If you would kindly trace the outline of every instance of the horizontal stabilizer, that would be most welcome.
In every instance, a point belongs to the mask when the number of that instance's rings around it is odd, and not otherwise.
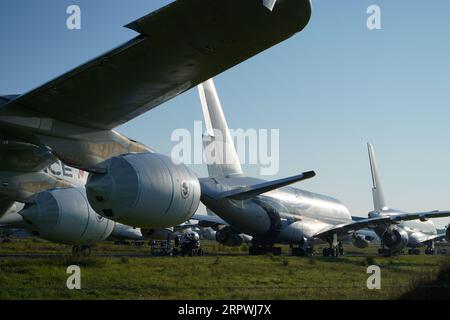
[[[250,186],[235,189],[218,194],[212,197],[216,200],[225,199],[231,199],[242,200],[250,198],[284,187],[300,181],[312,178],[316,175],[314,171],[309,171],[296,176],[291,177],[273,181],[266,182]]]

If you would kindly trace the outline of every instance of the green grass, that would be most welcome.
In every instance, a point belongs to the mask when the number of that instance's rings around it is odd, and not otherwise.
[[[231,255],[214,255],[194,258],[148,257],[148,247],[116,246],[106,242],[94,248],[94,253],[109,253],[118,254],[131,252],[137,257],[106,257],[74,258],[69,255],[70,248],[53,244],[42,240],[17,240],[10,244],[0,244],[0,254],[13,253],[59,253],[64,254],[53,257],[21,258],[0,258],[0,299],[262,299],[394,299],[411,292],[414,287],[437,279],[439,285],[438,269],[448,261],[448,256],[403,256],[386,258],[378,257],[350,257],[328,258],[321,257],[305,258],[285,256],[278,257],[270,255],[255,257],[247,256],[243,248],[227,248],[208,242],[204,247],[208,253],[231,253]],[[73,264],[80,265],[82,274],[81,278],[82,290],[71,291],[66,288],[66,267]],[[368,264],[378,264],[382,271],[382,290],[368,290],[366,286],[367,275],[366,270]]]

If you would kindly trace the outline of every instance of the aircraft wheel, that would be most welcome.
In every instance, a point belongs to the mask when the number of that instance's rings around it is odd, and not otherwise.
[[[72,255],[77,256],[80,254],[80,247],[78,246],[73,246],[72,249]]]
[[[82,246],[80,251],[82,255],[86,257],[91,255],[91,247],[89,246]]]

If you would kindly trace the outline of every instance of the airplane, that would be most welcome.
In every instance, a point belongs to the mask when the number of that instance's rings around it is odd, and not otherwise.
[[[360,229],[362,230],[355,231],[352,236],[352,245],[358,248],[362,249],[366,248],[370,245],[381,245],[382,242],[380,237],[378,236],[374,230],[368,229]],[[355,221],[355,217],[352,217],[353,221]],[[356,220],[358,219],[357,217]]]
[[[435,241],[444,240],[447,234],[438,234],[434,224],[431,220],[425,219],[419,219],[407,221],[401,221],[396,227],[404,241],[397,246],[389,246],[386,250],[385,245],[389,244],[389,239],[382,241],[379,251],[380,254],[388,254],[397,253],[406,247],[410,248],[407,254],[420,254],[420,247],[426,246],[425,254],[430,255],[435,254]],[[374,148],[372,144],[367,143],[371,171],[372,183],[372,191],[374,210],[368,214],[369,218],[381,216],[394,216],[407,214],[406,212],[390,208],[386,204],[384,194],[382,190]],[[384,228],[375,228],[374,230],[380,238],[383,238]]]
[[[204,81],[291,37],[305,28],[311,17],[311,0],[263,0],[259,1],[225,0],[178,0],[125,26],[137,32],[137,36],[124,44],[22,95],[3,95],[0,99],[0,219],[15,202],[24,203],[25,207],[20,212],[28,226],[37,234],[52,241],[74,245],[74,251],[89,251],[90,245],[110,235],[115,222],[130,226],[151,229],[162,229],[179,224],[191,218],[198,208],[201,196],[200,185],[196,174],[184,164],[174,164],[170,157],[158,153],[151,148],[122,135],[114,129],[192,88]],[[64,163],[59,176],[45,170],[58,160]],[[69,180],[78,175],[85,175],[87,185],[75,186]]]
[[[313,170],[295,176],[274,181],[266,181],[246,176],[242,170],[213,80],[211,79],[198,86],[201,105],[205,120],[206,129],[203,139],[209,177],[199,179],[201,187],[201,200],[204,205],[226,222],[227,226],[218,231],[216,238],[219,242],[243,234],[251,236],[252,240],[249,250],[250,255],[270,253],[281,254],[281,249],[274,244],[285,243],[290,245],[292,255],[312,256],[315,243],[328,243],[328,247],[324,248],[322,253],[325,257],[343,255],[342,241],[351,241],[353,234],[358,230],[368,228],[381,232],[383,243],[393,249],[402,248],[407,242],[407,234],[403,229],[397,227],[397,223],[408,220],[435,218],[449,216],[450,211],[438,211],[413,214],[399,214],[386,216],[384,212],[354,221],[347,207],[339,201],[326,195],[317,194],[287,186],[316,176]],[[214,217],[205,217],[194,217],[214,224]]]

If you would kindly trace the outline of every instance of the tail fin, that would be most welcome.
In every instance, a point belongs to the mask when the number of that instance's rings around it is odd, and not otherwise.
[[[368,148],[370,164],[373,184],[373,188],[372,188],[374,208],[375,211],[379,211],[384,208],[386,207],[386,206],[383,193],[378,174],[377,162],[376,161],[375,154],[373,146],[369,143],[368,144]]]
[[[206,132],[203,137],[203,141],[208,168],[209,176],[218,178],[233,175],[242,175],[243,173],[237,153],[232,139],[227,124],[213,80],[211,79],[198,86],[199,93],[206,126]]]

